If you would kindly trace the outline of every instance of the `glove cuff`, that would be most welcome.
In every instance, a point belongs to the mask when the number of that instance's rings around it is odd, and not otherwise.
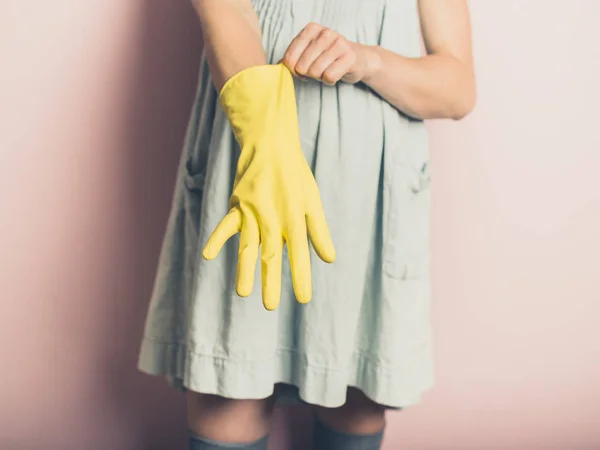
[[[269,122],[270,114],[281,114],[293,105],[293,114],[296,114],[294,86],[291,72],[282,64],[266,64],[247,68],[237,73],[227,80],[219,94],[220,102],[229,119],[237,141],[241,146],[243,141],[263,133],[263,127]]]

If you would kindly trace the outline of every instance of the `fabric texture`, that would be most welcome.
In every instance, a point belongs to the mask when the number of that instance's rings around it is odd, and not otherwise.
[[[318,419],[315,424],[314,439],[314,450],[380,450],[384,434],[384,430],[371,434],[353,434],[341,432],[330,427]]]
[[[268,446],[268,435],[252,443],[231,443],[219,442],[201,437],[190,431],[188,434],[189,436],[189,450],[267,450]]]
[[[333,408],[345,403],[347,386],[355,386],[381,405],[398,408],[416,404],[434,382],[430,312],[429,253],[430,181],[427,133],[423,122],[403,115],[361,83],[327,86],[315,81],[294,80],[302,150],[318,184],[323,208],[337,254],[334,264],[323,263],[311,249],[312,301],[303,305],[295,301],[286,249],[283,256],[281,303],[275,311],[266,311],[258,288],[248,298],[240,298],[234,292],[239,238],[230,239],[214,261],[205,261],[200,254],[212,230],[228,212],[239,149],[203,58],[201,63],[198,88],[186,136],[139,357],[139,370],[166,377],[175,387],[232,398],[265,398],[275,392],[279,401],[301,401]],[[253,0],[263,33],[263,41],[270,63],[277,63],[297,33],[312,20],[337,31],[350,40],[369,45],[378,45],[409,57],[421,55],[417,0]],[[255,285],[260,286],[261,268],[257,263]]]

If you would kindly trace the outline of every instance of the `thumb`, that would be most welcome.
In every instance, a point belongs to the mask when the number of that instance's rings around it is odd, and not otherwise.
[[[202,255],[205,259],[210,260],[214,259],[218,254],[225,243],[229,238],[236,234],[241,230],[242,220],[242,215],[240,210],[235,206],[223,219],[217,226],[210,237],[203,251]]]
[[[334,262],[336,258],[336,252],[333,243],[326,221],[322,206],[319,198],[311,200],[309,210],[306,217],[306,222],[308,234],[314,248],[319,258],[328,263]]]

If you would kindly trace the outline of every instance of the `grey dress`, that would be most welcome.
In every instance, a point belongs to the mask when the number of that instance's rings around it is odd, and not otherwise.
[[[286,254],[284,258],[281,304],[275,312],[265,311],[261,300],[260,263],[257,268],[254,292],[249,298],[239,298],[234,291],[239,237],[230,240],[215,261],[202,260],[201,251],[213,229],[227,213],[239,151],[203,57],[197,93],[186,136],[139,359],[139,367],[143,372],[166,377],[175,387],[232,398],[265,398],[275,392],[282,398],[292,398],[333,408],[345,403],[347,386],[355,386],[381,405],[399,408],[420,402],[422,393],[433,385],[432,333],[430,324],[429,243],[430,204],[427,135],[423,121],[407,118],[362,84],[353,85],[340,83],[331,88],[315,81],[295,80],[302,147],[320,188],[325,213],[338,256],[334,264],[325,264],[312,252],[313,299],[306,306],[295,302]],[[420,36],[417,0],[253,0],[262,28],[264,46],[271,64],[279,61],[292,39],[310,21],[335,29],[351,41],[381,46],[405,56],[420,57]]]

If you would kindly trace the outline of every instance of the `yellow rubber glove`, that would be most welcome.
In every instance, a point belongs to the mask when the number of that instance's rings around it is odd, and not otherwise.
[[[203,258],[210,260],[216,257],[227,240],[241,231],[236,282],[236,293],[244,298],[252,292],[259,245],[261,249],[262,275],[262,295],[264,307],[273,311],[280,303],[283,245],[287,243],[294,291],[299,303],[308,303],[312,297],[312,287],[308,235],[318,256],[325,262],[334,262],[335,252],[323,211],[317,184],[301,149],[294,86],[291,73],[283,64],[254,66],[243,70],[229,79],[220,92],[220,99],[241,149],[230,205],[230,211],[214,230],[203,251]]]

